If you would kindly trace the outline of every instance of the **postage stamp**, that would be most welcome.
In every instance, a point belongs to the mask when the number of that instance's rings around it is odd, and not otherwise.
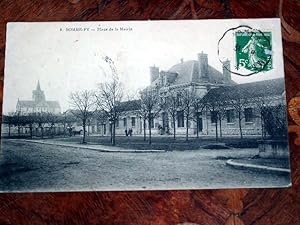
[[[219,61],[223,64],[227,59],[234,63],[234,67],[231,68],[230,71],[232,73],[239,76],[251,76],[258,73],[271,71],[273,68],[274,59],[272,45],[272,31],[267,29],[259,29],[251,27],[247,25],[238,25],[240,26],[233,27],[226,30],[221,37],[218,42],[218,53]],[[225,69],[229,70],[229,68]]]
[[[236,69],[238,70],[242,67],[250,71],[257,72],[268,71],[272,69],[272,47],[271,43],[272,33],[270,32],[252,31],[246,30],[242,31],[240,30],[235,32],[236,54]]]

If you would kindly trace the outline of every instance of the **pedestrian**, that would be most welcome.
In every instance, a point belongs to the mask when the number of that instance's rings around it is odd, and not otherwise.
[[[128,132],[126,128],[125,131],[126,136],[128,136]]]

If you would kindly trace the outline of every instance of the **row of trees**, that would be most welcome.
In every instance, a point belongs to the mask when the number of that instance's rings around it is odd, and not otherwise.
[[[32,139],[34,131],[34,128],[39,128],[41,135],[43,139],[46,127],[50,129],[50,136],[55,134],[51,131],[56,125],[60,125],[63,126],[63,134],[66,135],[67,131],[67,126],[76,121],[76,118],[71,115],[61,114],[63,115],[56,115],[52,113],[46,112],[40,112],[30,113],[25,115],[20,113],[21,112],[15,112],[17,113],[12,113],[8,115],[4,115],[3,118],[3,123],[7,124],[8,126],[8,137],[12,136],[12,127],[17,127],[17,135],[21,137],[21,130],[24,126],[29,128],[29,135]]]
[[[195,120],[197,124],[197,136],[199,135],[198,130],[197,116],[199,111],[203,110],[203,104],[200,97],[196,94],[194,89],[192,90],[188,89],[178,90],[173,89],[168,91],[164,93],[160,92],[158,88],[150,87],[140,92],[140,110],[138,114],[144,121],[144,140],[146,140],[146,121],[148,122],[149,136],[149,142],[151,145],[151,129],[153,121],[161,112],[166,112],[170,117],[173,129],[173,138],[176,139],[176,123],[178,115],[178,111],[182,112],[184,116],[186,125],[186,141],[189,137],[189,132],[188,132],[190,120]]]
[[[122,112],[122,102],[124,95],[124,89],[122,84],[119,79],[116,68],[113,61],[107,56],[102,59],[109,65],[111,70],[111,74],[110,79],[105,82],[97,84],[97,89],[93,91],[86,90],[82,91],[75,92],[70,94],[70,104],[72,109],[73,115],[82,120],[83,132],[83,138],[82,143],[86,143],[86,121],[90,118],[97,112],[96,118],[100,121],[106,122],[108,120],[110,124],[111,136],[111,144],[115,146],[116,132],[116,122]]]

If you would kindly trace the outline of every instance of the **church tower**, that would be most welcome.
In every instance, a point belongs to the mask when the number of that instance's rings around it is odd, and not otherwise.
[[[37,103],[45,102],[46,101],[44,91],[41,90],[40,86],[40,82],[38,81],[37,85],[36,90],[33,90],[32,93],[32,97],[33,101],[35,101]]]

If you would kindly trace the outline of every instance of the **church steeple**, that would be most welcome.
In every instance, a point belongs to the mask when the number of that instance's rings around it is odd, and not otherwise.
[[[37,85],[36,90],[41,91],[40,84],[39,79]]]
[[[46,101],[44,93],[45,92],[41,90],[39,79],[36,87],[36,90],[33,90],[32,93],[32,97],[34,101],[39,103],[44,102]]]

